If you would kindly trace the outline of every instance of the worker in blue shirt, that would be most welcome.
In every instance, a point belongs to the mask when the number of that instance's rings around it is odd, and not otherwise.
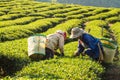
[[[86,54],[92,58],[92,59],[97,60],[101,60],[102,62],[103,58],[103,55],[104,53],[102,45],[99,39],[96,38],[86,32],[82,29],[77,27],[76,27],[71,30],[71,34],[70,38],[77,38],[78,40],[79,45],[78,43],[78,49],[77,50],[74,54],[74,56],[79,56],[80,54],[81,52],[83,56],[84,55]]]

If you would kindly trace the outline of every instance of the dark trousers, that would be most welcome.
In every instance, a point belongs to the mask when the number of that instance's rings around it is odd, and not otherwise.
[[[54,52],[50,49],[46,47],[45,49],[45,53],[46,53],[43,59],[49,59],[54,57]]]

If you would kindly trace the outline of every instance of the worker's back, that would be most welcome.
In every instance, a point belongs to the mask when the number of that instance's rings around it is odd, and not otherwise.
[[[55,50],[59,48],[64,46],[64,38],[61,34],[55,33],[53,34],[51,34],[47,36],[47,42],[46,47],[54,51]]]

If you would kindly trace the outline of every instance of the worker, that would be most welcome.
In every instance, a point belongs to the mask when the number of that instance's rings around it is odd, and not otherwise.
[[[45,51],[46,54],[44,58],[47,59],[52,58],[55,56],[53,55],[64,56],[64,44],[66,37],[66,32],[64,32],[61,30],[57,30],[55,33],[51,34],[50,34],[47,36],[46,49],[45,48],[46,53]],[[60,53],[60,54],[55,50],[59,49]]]
[[[70,38],[77,38],[79,43],[78,45],[78,49],[77,50],[74,54],[74,56],[79,56],[80,54],[81,52],[83,56],[84,55],[86,54],[92,58],[92,59],[97,60],[103,61],[103,55],[104,53],[102,45],[99,39],[96,38],[86,32],[81,28],[77,27],[76,27],[71,30],[71,34]]]

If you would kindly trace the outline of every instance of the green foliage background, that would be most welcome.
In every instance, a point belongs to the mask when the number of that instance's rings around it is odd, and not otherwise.
[[[31,79],[35,80],[40,79],[62,79],[71,80],[75,79],[88,80],[99,80],[103,78],[101,76],[104,71],[104,67],[100,64],[99,63],[92,60],[92,59],[87,56],[84,57],[80,56],[75,58],[73,57],[72,56],[74,52],[77,48],[77,42],[78,41],[69,39],[71,29],[74,27],[78,27],[83,28],[88,32],[90,29],[89,33],[98,38],[107,37],[107,38],[111,38],[110,32],[114,32],[113,33],[120,48],[120,28],[119,30],[120,22],[120,9],[118,8],[107,8],[99,7],[85,6],[69,4],[52,3],[48,3],[40,2],[32,0],[1,0],[0,3],[0,78],[5,80],[24,79]],[[37,34],[42,34],[47,35],[53,33],[59,29],[60,29],[67,32],[67,39],[65,43],[65,55],[66,56],[62,57],[55,56],[54,59],[46,60],[32,61],[28,56],[28,48],[27,50],[28,45],[27,41],[28,37]]]

